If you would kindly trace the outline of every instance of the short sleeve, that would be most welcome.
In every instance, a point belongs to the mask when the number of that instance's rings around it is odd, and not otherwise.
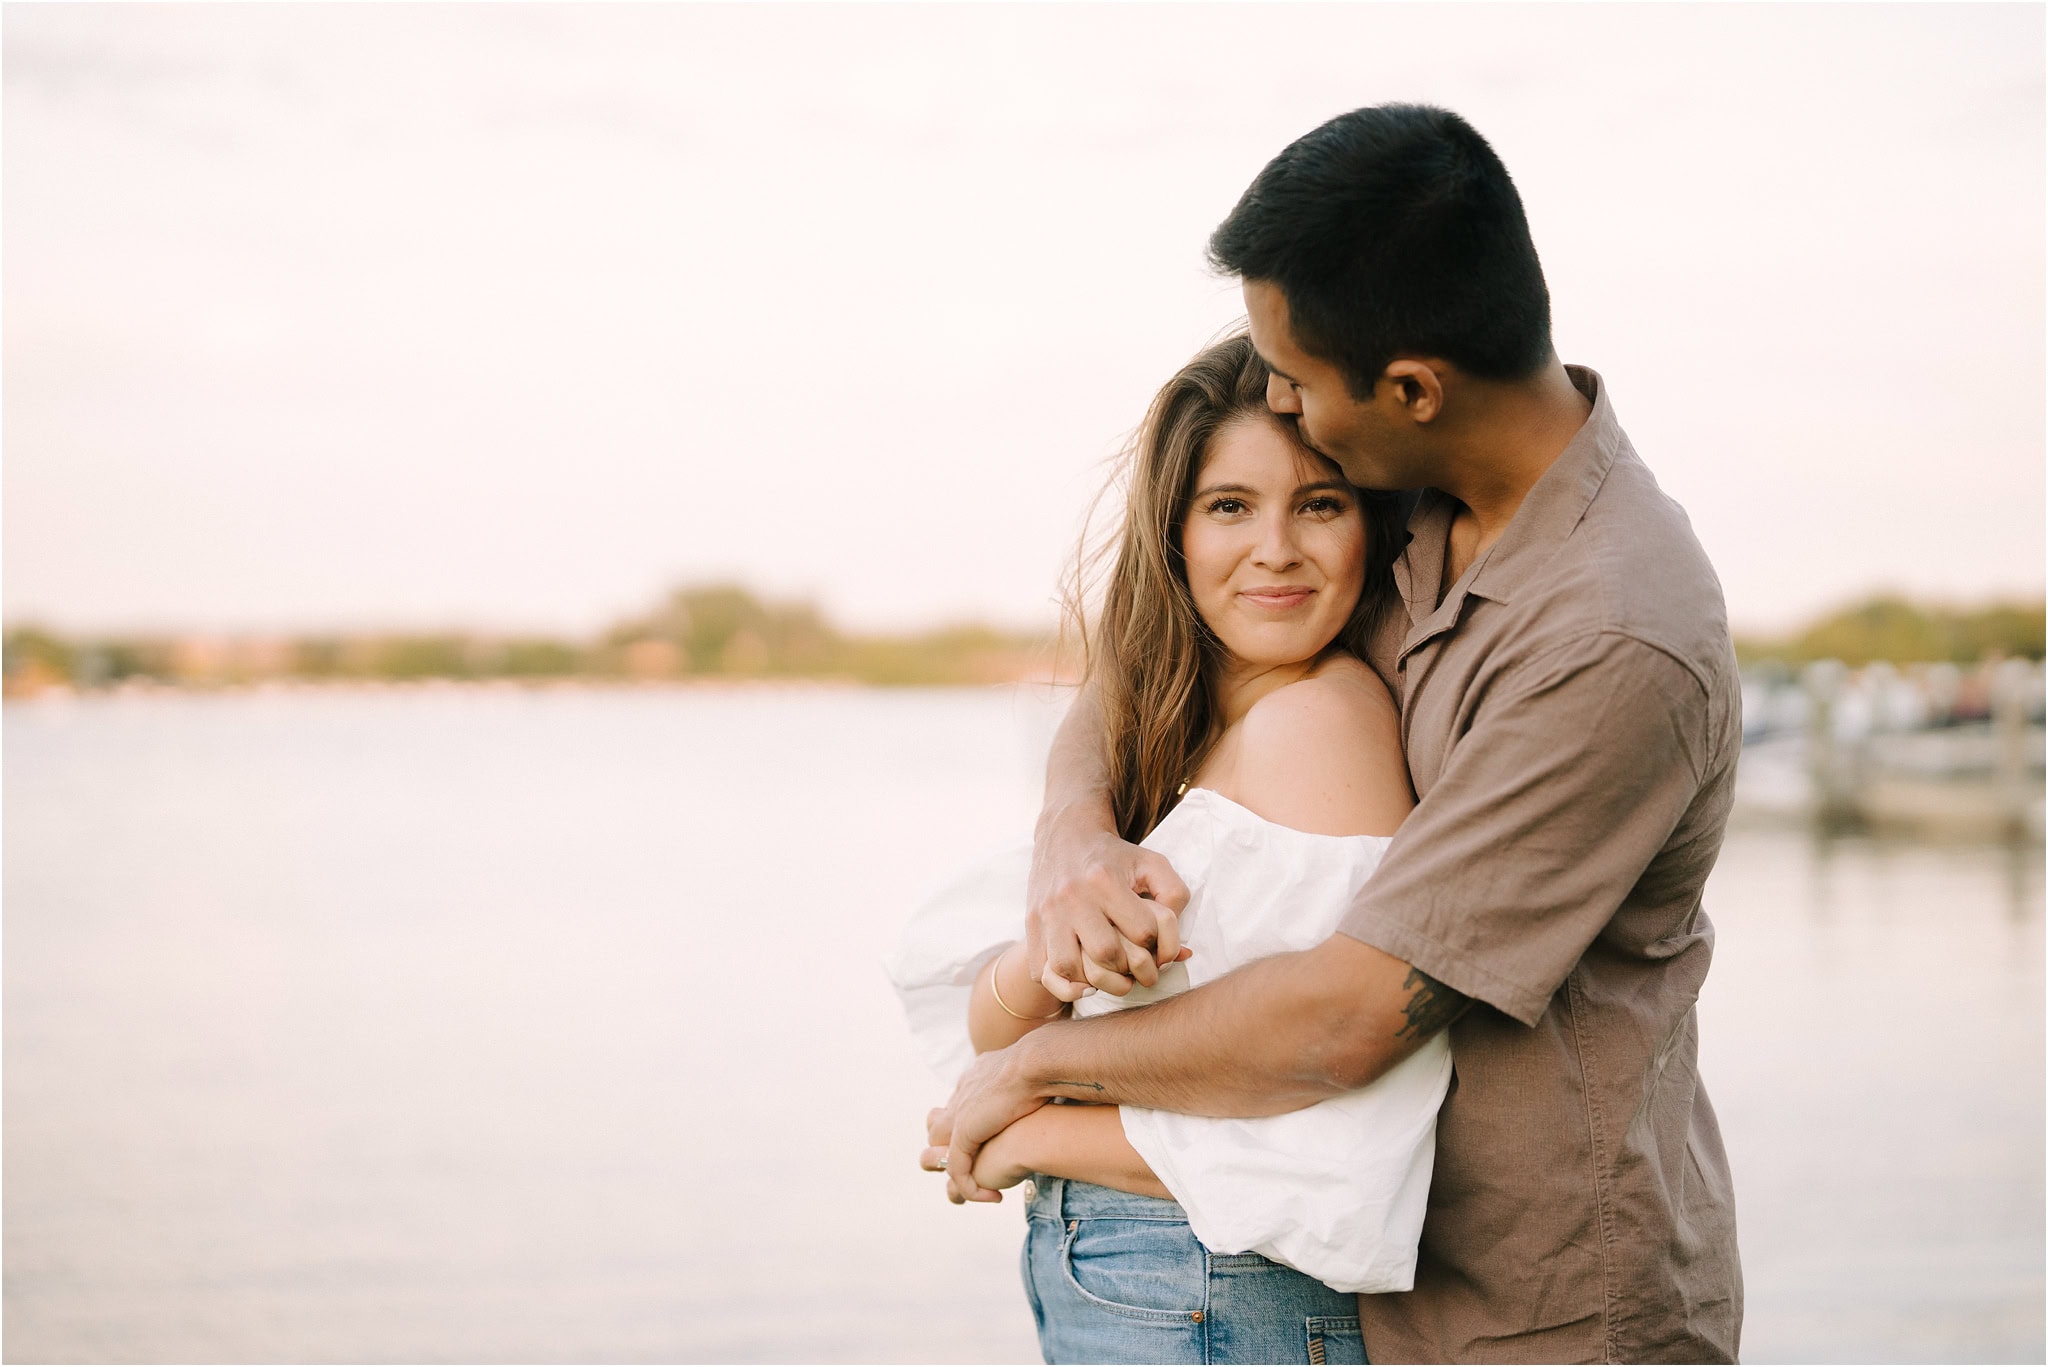
[[[1396,835],[1378,871],[1346,913],[1339,929],[1530,1026],[1540,1018],[1551,997],[1669,839],[1700,790],[1707,722],[1706,691],[1693,673],[1673,657],[1632,637],[1600,632],[1566,643],[1496,681],[1456,740],[1439,775]]]

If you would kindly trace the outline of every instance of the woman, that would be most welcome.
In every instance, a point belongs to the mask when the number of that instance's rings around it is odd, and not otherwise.
[[[1167,855],[1193,894],[1181,925],[1193,955],[1121,1000],[1096,993],[1070,1009],[1038,984],[1014,941],[915,965],[922,915],[894,969],[917,1029],[942,1037],[930,985],[970,983],[965,1020],[974,1052],[1003,1048],[1050,1019],[1141,1006],[1269,954],[1309,947],[1330,935],[1411,805],[1393,700],[1359,655],[1390,600],[1399,529],[1390,502],[1359,492],[1266,408],[1267,370],[1241,335],[1209,348],[1174,377],[1155,401],[1132,454],[1126,518],[1090,648],[1089,681],[1105,724],[1113,805],[1123,834]],[[1030,1180],[1024,1274],[1047,1361],[1250,1362],[1363,1360],[1352,1292],[1404,1289],[1411,1284],[1438,1109],[1450,1075],[1442,1036],[1372,1086],[1289,1115],[1250,1120],[1192,1117],[1125,1107],[1045,1106],[985,1145],[973,1176],[999,1190]],[[984,901],[1021,900],[1014,870],[979,885]]]

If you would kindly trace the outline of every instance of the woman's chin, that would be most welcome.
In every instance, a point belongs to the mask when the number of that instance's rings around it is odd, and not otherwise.
[[[1225,647],[1230,651],[1232,664],[1244,672],[1261,673],[1294,667],[1306,668],[1312,666],[1327,648],[1333,638],[1299,636],[1283,641],[1253,638],[1234,640],[1224,639]]]

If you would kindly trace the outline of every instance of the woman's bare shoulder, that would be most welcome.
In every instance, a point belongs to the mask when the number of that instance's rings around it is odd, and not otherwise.
[[[1271,692],[1254,704],[1243,719],[1247,742],[1256,741],[1260,751],[1287,751],[1281,758],[1294,759],[1293,751],[1351,744],[1363,746],[1367,755],[1375,754],[1389,737],[1398,745],[1398,711],[1386,687],[1369,667],[1347,654],[1325,661],[1312,675]]]
[[[1225,794],[1270,821],[1309,832],[1334,835],[1390,835],[1414,804],[1400,744],[1398,711],[1386,687],[1371,669],[1347,655],[1330,660],[1309,677],[1273,691],[1254,705],[1242,720],[1229,792]]]

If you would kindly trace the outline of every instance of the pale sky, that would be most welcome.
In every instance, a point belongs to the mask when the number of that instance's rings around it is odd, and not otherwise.
[[[2044,11],[2040,6],[1507,6],[77,6],[9,4],[4,11],[4,418],[4,616],[77,630],[471,626],[587,633],[680,582],[726,578],[817,601],[849,626],[898,628],[963,617],[1038,624],[1102,470],[1171,370],[1242,312],[1236,286],[1205,271],[1204,241],[1266,159],[1320,121],[1357,105],[1404,98],[1457,108],[1493,141],[1520,185],[1551,286],[1560,354],[1603,372],[1622,424],[1714,557],[1738,626],[1773,630],[1880,587],[1961,600],[2042,589],[2044,553]]]

